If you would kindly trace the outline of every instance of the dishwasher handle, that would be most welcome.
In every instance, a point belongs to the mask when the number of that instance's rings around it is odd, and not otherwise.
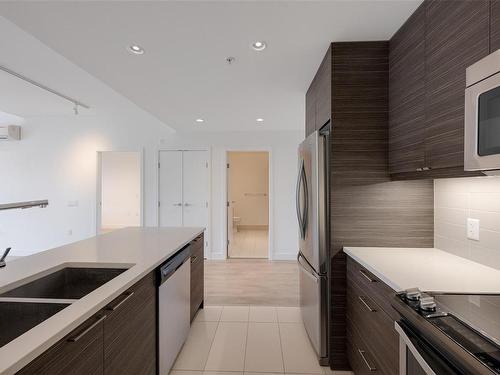
[[[159,285],[163,284],[166,280],[172,276],[176,270],[182,266],[191,256],[191,245],[187,245],[181,250],[173,257],[168,260],[162,265],[160,266],[159,271]]]

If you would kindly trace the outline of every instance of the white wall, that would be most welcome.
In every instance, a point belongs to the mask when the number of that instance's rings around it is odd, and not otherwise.
[[[268,191],[269,187],[269,161],[267,152],[228,152],[228,160],[230,165],[228,186],[230,197],[234,210],[234,216],[240,217],[239,225],[248,226],[269,226],[269,195]]]
[[[164,139],[160,140],[162,149],[190,149],[203,148],[211,150],[211,218],[212,258],[224,258],[226,253],[226,155],[226,151],[269,151],[271,182],[270,198],[271,212],[270,223],[271,259],[294,259],[298,250],[298,240],[295,208],[295,188],[297,168],[297,148],[303,137],[303,132],[287,131],[267,132],[263,131],[247,132],[201,132],[194,134],[176,134]]]
[[[91,111],[81,110],[78,116],[73,115],[70,102],[57,103],[56,110],[43,108],[43,114],[33,110],[39,97],[43,103],[53,103],[53,96],[42,91],[34,93],[35,102],[25,102],[25,95],[15,97],[16,92],[12,90],[13,102],[24,113],[14,112],[23,117],[23,141],[0,143],[0,168],[2,179],[0,186],[0,202],[11,202],[36,199],[49,199],[49,206],[44,209],[16,210],[0,212],[0,249],[12,245],[12,255],[26,255],[92,236],[96,229],[97,151],[144,151],[144,223],[148,226],[157,226],[157,161],[159,148],[175,147],[203,147],[211,150],[212,160],[211,190],[212,256],[222,258],[225,253],[225,150],[270,150],[272,181],[272,223],[270,223],[273,259],[293,259],[297,251],[297,234],[294,209],[294,190],[296,174],[296,150],[304,132],[269,132],[260,129],[253,132],[206,133],[202,131],[190,134],[174,134],[170,128],[76,66],[0,16],[0,33],[2,45],[2,63],[54,88],[78,98],[91,105]]]
[[[141,170],[141,152],[100,152],[101,160],[101,227],[105,229],[110,229],[141,225],[141,183],[142,179]]]
[[[495,268],[500,269],[500,177],[477,177],[475,178],[441,179],[435,180],[435,247]],[[466,233],[466,226],[467,218],[480,219],[480,236],[478,241],[468,239]]]

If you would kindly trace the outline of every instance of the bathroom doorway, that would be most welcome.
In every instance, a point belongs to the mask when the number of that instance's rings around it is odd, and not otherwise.
[[[228,258],[262,258],[267,259],[269,255],[269,153],[265,151],[227,151],[227,158],[227,254]]]

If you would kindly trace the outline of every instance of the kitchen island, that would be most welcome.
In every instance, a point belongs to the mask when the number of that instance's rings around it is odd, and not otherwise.
[[[181,249],[203,233],[204,228],[126,228],[11,261],[0,272],[0,295],[4,293],[58,271],[68,268],[92,268],[125,269],[125,270],[101,286],[80,298],[72,301],[63,309],[0,348],[0,374],[13,374],[22,369],[84,323],[106,309],[111,310],[135,292],[136,296],[145,294],[141,291],[142,284],[148,284],[151,289],[154,284],[153,272],[160,265]],[[134,292],[127,292],[135,288]],[[121,298],[119,302],[114,302]]]

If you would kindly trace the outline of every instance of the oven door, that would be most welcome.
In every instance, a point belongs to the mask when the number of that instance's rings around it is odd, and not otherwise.
[[[496,170],[500,169],[500,72],[467,88],[465,92],[465,147],[464,151],[465,155],[464,165],[466,170],[472,171],[477,170]]]
[[[400,339],[399,357],[400,363],[400,375],[453,375],[462,374],[449,362],[433,348],[422,338],[406,323],[400,321],[395,323],[395,328],[399,335]]]

